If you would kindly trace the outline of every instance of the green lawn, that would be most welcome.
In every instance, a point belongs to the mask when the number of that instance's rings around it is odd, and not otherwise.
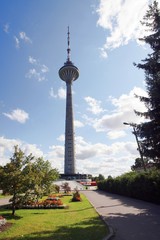
[[[66,203],[70,207],[67,209],[51,209],[49,210],[45,209],[23,210],[16,210],[16,216],[14,217],[11,216],[11,211],[2,209],[0,209],[0,215],[4,216],[8,221],[13,223],[12,227],[6,231],[0,233],[0,239],[7,240],[21,240],[19,239],[28,240],[76,240],[101,240],[107,235],[108,231],[106,225],[102,222],[94,209],[85,197],[85,196],[81,194],[83,201],[81,202],[71,202],[71,196],[63,197],[62,199],[63,203]]]

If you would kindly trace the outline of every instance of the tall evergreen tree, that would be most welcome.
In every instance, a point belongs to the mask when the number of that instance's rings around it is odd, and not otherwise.
[[[149,97],[138,96],[145,105],[148,111],[144,112],[139,112],[135,111],[137,115],[145,117],[145,121],[137,126],[137,133],[141,140],[141,145],[144,156],[154,160],[153,161],[158,165],[160,165],[160,11],[158,7],[158,2],[154,1],[150,6],[144,17],[142,23],[146,28],[147,31],[149,31],[149,34],[140,39],[142,41],[149,45],[151,49],[151,53],[147,55],[147,57],[140,63],[135,65],[139,68],[144,70],[145,74],[146,89]]]

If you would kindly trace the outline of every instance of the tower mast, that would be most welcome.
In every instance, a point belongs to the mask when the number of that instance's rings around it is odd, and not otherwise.
[[[72,93],[72,82],[76,80],[79,76],[79,69],[71,62],[70,57],[70,51],[71,53],[70,44],[70,33],[69,28],[68,26],[68,31],[67,36],[68,34],[67,43],[68,41],[67,56],[67,60],[64,64],[64,66],[59,69],[59,76],[62,80],[66,82],[66,111],[65,130],[65,153],[64,170],[64,174],[66,175],[70,175],[75,174],[75,156],[74,129],[74,123],[73,112]]]

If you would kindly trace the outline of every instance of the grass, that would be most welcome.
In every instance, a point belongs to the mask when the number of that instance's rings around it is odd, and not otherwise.
[[[49,209],[17,210],[15,218],[12,216],[10,210],[0,210],[0,215],[4,216],[7,220],[7,222],[13,223],[11,228],[5,231],[0,233],[0,239],[7,240],[56,240],[99,240],[104,238],[107,234],[108,230],[97,214],[95,210],[91,205],[83,194],[81,194],[82,202],[71,202],[71,196],[67,196],[62,199],[63,203],[69,205],[69,209]]]

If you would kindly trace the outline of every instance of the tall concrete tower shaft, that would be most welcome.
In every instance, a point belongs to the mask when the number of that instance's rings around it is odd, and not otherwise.
[[[68,41],[67,56],[67,60],[64,64],[64,65],[59,71],[59,75],[62,80],[66,82],[66,112],[65,131],[65,157],[64,170],[64,174],[69,175],[75,174],[75,156],[74,129],[74,125],[73,112],[72,93],[72,82],[76,80],[79,76],[79,69],[75,66],[73,64],[70,59],[70,37],[69,26],[68,29]]]

